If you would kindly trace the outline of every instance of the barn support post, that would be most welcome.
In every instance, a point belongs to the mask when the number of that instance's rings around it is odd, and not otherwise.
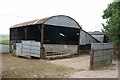
[[[78,48],[77,54],[80,55],[80,33],[81,29],[80,27],[79,36]]]
[[[18,38],[18,32],[16,27],[15,31],[16,37],[15,35],[16,39],[15,37],[15,42],[12,42],[12,47],[11,45],[12,49],[12,55],[15,56],[16,52],[16,45]]]
[[[94,50],[95,49],[91,48],[90,55],[90,64],[89,69],[92,70],[93,70],[93,66],[94,54]]]
[[[41,42],[40,53],[40,57],[41,59],[45,59],[46,57],[45,53],[45,49],[43,45],[44,33],[44,24],[42,24],[40,29],[41,35]]]
[[[24,28],[25,34],[25,40],[27,40],[27,32],[28,28],[26,27]]]
[[[18,36],[17,32],[17,28],[16,27],[15,32],[16,35],[15,42],[17,42],[17,37],[18,39],[17,35]]]
[[[9,52],[12,53],[12,37],[11,39],[12,35],[11,37],[12,31],[11,33],[12,29],[10,27],[10,30],[9,35],[10,33],[9,41],[10,39],[9,46]]]

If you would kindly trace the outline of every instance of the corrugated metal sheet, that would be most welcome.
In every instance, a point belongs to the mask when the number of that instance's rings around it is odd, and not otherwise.
[[[101,42],[105,41],[104,40],[104,35],[106,35],[102,32],[97,31],[93,32],[87,32],[90,34],[95,38]]]
[[[17,24],[11,27],[12,28],[16,27],[20,27],[32,25],[39,24],[43,24],[41,23],[52,25],[62,26],[69,27],[76,28],[80,29],[80,27],[78,23],[73,19],[70,17],[63,15],[57,15],[59,16],[54,16],[41,19],[39,19],[31,21],[26,22],[18,24]]]
[[[12,26],[11,28],[18,27],[29,26],[29,25],[40,24],[47,20],[49,18],[42,18],[44,19],[39,19],[26,22],[17,24]]]
[[[68,17],[62,16],[56,16],[52,18],[51,18],[45,22],[45,24],[54,25],[63,26],[67,27],[78,28],[79,29],[80,28],[78,24],[72,19]]]
[[[91,47],[95,49],[93,50],[97,50],[106,49],[112,49],[113,48],[113,44],[109,43],[93,43],[92,42]]]
[[[92,71],[93,69],[102,67],[106,65],[108,65],[112,63],[112,59],[113,49],[113,44],[109,43],[92,43],[91,46],[90,59],[90,66],[89,66]]]
[[[100,41],[99,41],[88,33],[86,31],[82,30],[80,32],[80,45],[84,45],[94,43],[100,43]]]
[[[109,43],[92,43],[91,48],[95,49],[94,50],[94,57],[93,62],[95,66],[96,62],[98,66],[98,63],[100,66],[102,62],[102,64],[107,61],[111,62],[112,58],[113,50],[113,44]]]
[[[104,35],[92,35],[92,36],[101,42],[105,41],[104,40]]]

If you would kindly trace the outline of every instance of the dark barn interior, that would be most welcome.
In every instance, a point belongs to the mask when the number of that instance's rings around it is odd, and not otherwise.
[[[46,25],[44,27],[44,44],[60,44],[73,45],[77,45],[79,42],[79,29],[73,28],[61,27],[63,26],[59,27],[61,26]],[[21,27],[15,28],[11,28],[10,31],[11,36],[10,37],[10,41],[21,42],[21,40],[32,40],[39,41],[40,43],[41,38],[41,34],[39,26],[41,25],[32,25],[34,26]]]
[[[44,30],[44,44],[60,44],[73,45],[77,45],[79,41],[79,34],[78,36],[79,32],[79,29],[74,28],[70,28],[59,26],[45,25]]]
[[[10,38],[11,42],[13,40],[17,42],[20,42],[22,40],[31,40],[40,41],[40,37],[41,35],[40,30],[38,25],[35,25],[31,26],[27,26],[23,27],[13,28],[10,29],[10,35],[11,33]]]

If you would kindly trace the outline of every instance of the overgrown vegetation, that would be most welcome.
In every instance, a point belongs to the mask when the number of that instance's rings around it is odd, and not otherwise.
[[[120,1],[118,2],[113,2],[109,4],[106,10],[104,10],[103,18],[108,20],[105,22],[107,23],[102,24],[104,29],[103,30],[103,31],[108,38],[109,43],[110,42],[113,42],[115,46],[116,51],[115,49],[115,56],[116,54],[119,59],[120,57]]]

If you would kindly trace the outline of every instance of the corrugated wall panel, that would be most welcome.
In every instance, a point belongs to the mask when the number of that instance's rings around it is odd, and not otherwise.
[[[89,34],[87,33],[83,30],[81,30],[80,33],[80,45],[84,45],[94,43],[98,43],[100,41],[98,41]]]
[[[106,49],[110,49],[114,47],[113,46],[112,43],[93,43],[92,42],[91,47],[95,49],[94,50]],[[98,45],[99,45],[99,46],[98,47]]]
[[[101,42],[105,41],[104,40],[104,35],[92,35],[92,36]]]
[[[91,48],[93,48],[94,52],[93,59],[93,67],[97,67],[95,66],[100,65],[102,66],[103,65],[107,65],[107,64],[112,62],[113,46],[113,44],[109,43],[92,43]]]
[[[86,34],[82,29],[80,32],[80,45],[86,45],[87,40],[86,37],[87,35]]]

